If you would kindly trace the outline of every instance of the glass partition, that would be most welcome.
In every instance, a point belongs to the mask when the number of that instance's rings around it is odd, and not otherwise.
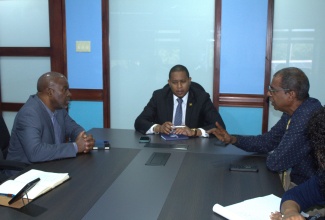
[[[248,1],[236,0],[222,0],[221,48],[220,51],[221,56],[220,61],[220,93],[245,94],[264,94],[265,63],[266,49],[267,18],[268,6],[268,0],[252,0]]]
[[[48,0],[0,0],[0,28],[1,32],[0,37],[0,47],[49,47],[50,43],[49,30],[49,23],[48,19],[49,15],[49,11]],[[39,19],[41,18],[45,18],[47,19]]]
[[[37,85],[37,81],[40,75],[51,70],[50,57],[0,57],[0,71],[2,102],[21,103],[25,103],[30,95],[35,94],[37,90],[36,85]]]
[[[325,103],[324,89],[325,75],[325,27],[324,25],[325,15],[323,11],[325,7],[325,1],[321,0],[315,0],[311,1],[307,0],[288,0],[284,1],[280,0],[275,0],[274,19],[273,45],[272,70],[272,75],[277,71],[285,67],[291,66],[300,68],[305,72],[309,79],[310,83],[310,96],[319,99],[324,106]],[[271,127],[278,121],[281,114],[270,107],[269,127]]]
[[[111,83],[110,87],[111,101],[111,124],[111,128],[133,128],[134,120],[140,113],[149,100],[153,91],[163,87],[167,82],[170,68],[177,64],[185,65],[188,69],[193,81],[200,83],[210,94],[212,94],[213,82],[214,21],[215,1],[211,0],[204,1],[204,5],[201,1],[173,0],[159,1],[141,0],[137,1],[129,0],[120,0],[116,1],[109,1],[110,57],[110,76]]]
[[[262,108],[258,108],[236,107],[220,107],[219,110],[220,114],[221,114],[224,121],[225,122],[227,131],[231,134],[246,135],[257,135],[261,134],[262,127],[261,118],[262,120],[263,110]]]

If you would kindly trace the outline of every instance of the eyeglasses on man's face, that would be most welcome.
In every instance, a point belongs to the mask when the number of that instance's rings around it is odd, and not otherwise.
[[[269,85],[268,90],[269,92],[273,94],[274,93],[281,91],[288,91],[291,89],[286,89],[282,88],[278,89],[275,89],[270,86]]]

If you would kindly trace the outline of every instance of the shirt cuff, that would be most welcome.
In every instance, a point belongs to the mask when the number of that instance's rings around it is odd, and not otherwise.
[[[201,136],[199,137],[209,137],[209,134],[203,129],[201,128],[197,128],[200,129],[201,133]]]
[[[78,148],[76,142],[73,142],[74,147],[77,155],[78,152]]]
[[[154,127],[158,124],[154,124],[154,125],[150,127],[150,129],[145,133],[148,134],[153,134],[153,133],[157,134],[158,133],[154,132]]]

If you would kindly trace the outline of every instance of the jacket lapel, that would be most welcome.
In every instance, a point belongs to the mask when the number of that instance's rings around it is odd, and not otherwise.
[[[49,126],[51,130],[51,137],[54,144],[55,142],[55,136],[53,124],[51,118],[48,113],[45,106],[44,105],[38,97],[34,97],[34,99],[37,103],[39,107],[40,113],[43,116],[41,116],[45,121],[46,125],[50,125]]]
[[[172,122],[173,120],[173,109],[174,105],[173,100],[173,93],[171,92],[169,92],[167,99],[167,109],[166,107],[167,111],[167,120],[165,121],[169,121]]]
[[[189,93],[187,104],[186,111],[185,122],[187,126],[191,127],[191,121],[193,109],[193,107],[196,101],[192,90],[190,88]]]

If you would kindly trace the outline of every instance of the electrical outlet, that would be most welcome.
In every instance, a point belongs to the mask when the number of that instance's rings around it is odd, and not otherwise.
[[[91,52],[91,42],[89,41],[76,41],[76,52]]]

